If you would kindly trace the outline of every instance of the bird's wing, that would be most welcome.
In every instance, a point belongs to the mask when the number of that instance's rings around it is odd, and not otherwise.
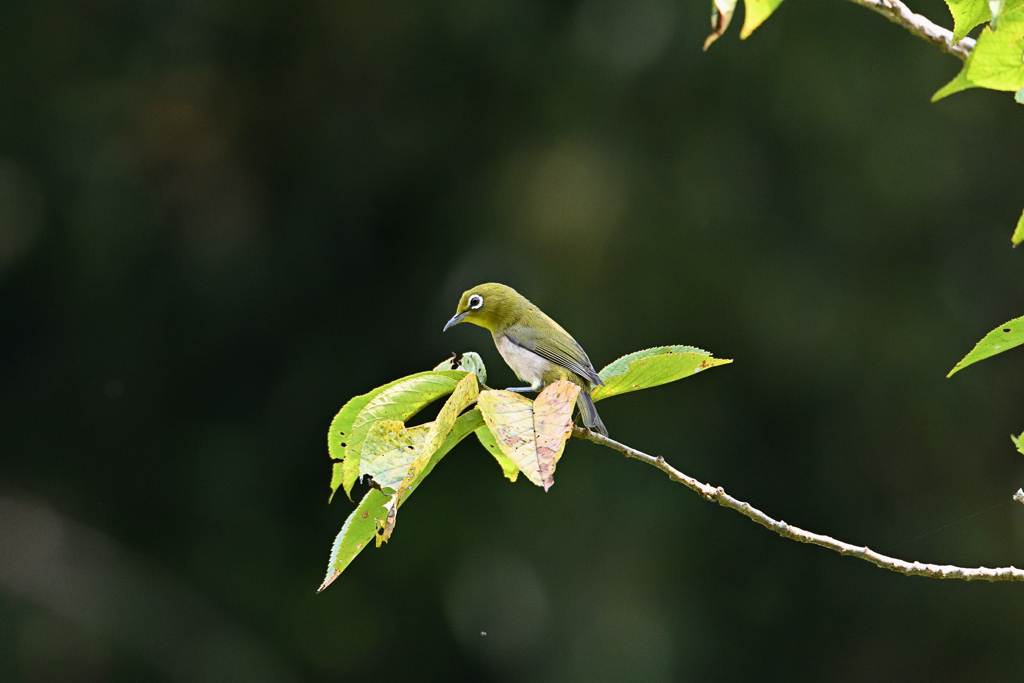
[[[603,382],[591,363],[587,355],[577,342],[566,333],[565,335],[538,337],[528,328],[519,328],[513,327],[506,331],[506,335],[509,341],[583,377],[593,384],[604,386]]]

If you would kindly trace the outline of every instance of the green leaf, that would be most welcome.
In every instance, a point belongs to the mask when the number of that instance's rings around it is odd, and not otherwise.
[[[712,0],[711,22],[712,30],[706,39],[703,48],[705,52],[710,46],[714,42],[726,31],[734,13],[737,0]]]
[[[514,392],[490,390],[480,393],[479,408],[499,448],[531,482],[548,490],[553,484],[553,473],[571,431],[571,418],[580,386],[566,380],[558,380],[541,391],[534,402]]]
[[[1011,440],[1017,449],[1020,453],[1024,454],[1024,432],[1019,436],[1011,435]]]
[[[991,24],[990,24],[993,30],[997,30],[999,20],[1003,12],[1005,3],[1004,0],[989,0],[988,2],[990,10]]]
[[[516,481],[519,473],[519,469],[504,453],[499,446],[489,428],[485,426],[479,429],[475,432],[480,442],[484,447],[496,460],[502,469],[504,476],[512,482]]]
[[[1022,213],[1011,239],[1013,246],[1015,247],[1024,241],[1024,213]]]
[[[433,370],[452,370],[472,372],[477,375],[478,383],[484,386],[487,376],[485,366],[481,357],[476,352],[465,352],[462,357],[457,359],[454,353],[452,357],[443,361],[436,366]]]
[[[330,487],[331,493],[328,503],[333,497],[334,493],[343,481],[343,473],[344,471],[343,462],[335,462],[332,466],[332,475]]]
[[[745,39],[773,13],[782,2],[782,0],[745,0],[745,13],[744,24],[741,30],[740,38]]]
[[[1021,104],[1024,104],[1024,87],[1015,93],[1015,101]]]
[[[450,393],[466,373],[461,371],[429,371],[407,376],[350,401],[335,418],[328,438],[330,451],[333,439],[343,448],[344,466],[342,484],[347,495],[351,489],[359,475],[360,454],[365,437],[374,423],[380,420],[395,420],[404,422],[435,400]],[[351,414],[357,407],[356,415],[352,419]],[[334,450],[331,457],[337,457]]]
[[[387,511],[386,506],[392,497],[372,488],[364,497],[357,508],[350,514],[333,543],[326,577],[318,592],[323,590],[338,577],[351,562],[374,538],[378,525],[383,525],[386,519]],[[479,410],[472,410],[458,418],[441,447],[432,455],[430,462],[410,488],[405,497],[403,504],[436,465],[453,447],[472,432],[483,427],[484,423]]]
[[[592,397],[595,402],[608,397],[656,386],[684,378],[711,367],[731,363],[732,359],[715,359],[707,352],[690,346],[665,346],[635,352],[622,357],[602,369],[599,374],[606,385],[593,388]]]
[[[1024,32],[1024,5],[1017,1],[1012,8],[1008,4],[1000,18],[997,31],[987,26],[982,32],[969,61],[968,80],[975,85],[995,90],[1016,91],[1024,87],[1024,44],[1021,39]]]
[[[387,542],[393,532],[397,514],[401,501],[421,472],[430,461],[433,454],[442,445],[460,413],[471,403],[477,399],[479,391],[476,375],[468,372],[456,387],[427,432],[416,456],[409,464],[406,472],[395,492],[394,500],[398,503],[391,506],[383,534],[377,542]]]
[[[991,12],[988,0],[945,0],[954,21],[953,42],[958,42],[977,26],[990,20]]]
[[[381,487],[393,491],[405,477],[410,465],[421,451],[431,427],[431,423],[407,429],[401,421],[383,420],[374,424],[369,431],[363,446],[360,461],[360,476],[369,475]]]
[[[937,91],[931,98],[931,102],[936,102],[944,98],[967,89],[979,87],[972,82],[968,76],[974,53],[972,52],[955,78]]]
[[[1024,342],[1024,317],[1019,317],[1001,325],[987,334],[948,374],[947,378],[964,368],[975,363],[1020,345]]]

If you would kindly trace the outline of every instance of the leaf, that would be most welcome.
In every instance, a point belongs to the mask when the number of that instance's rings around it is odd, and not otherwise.
[[[479,429],[475,432],[480,442],[488,452],[492,454],[502,469],[504,476],[512,482],[516,481],[519,473],[519,469],[504,453],[499,446],[493,435],[488,427],[484,426]]]
[[[572,424],[572,413],[581,387],[563,378],[547,387],[537,396],[533,406],[537,457],[541,477],[546,491],[554,484],[553,475],[557,462],[560,458],[571,432]]]
[[[1013,9],[1007,8],[999,19],[998,30],[986,27],[982,32],[972,55],[970,68],[966,76],[973,84],[991,89],[1016,91],[1024,87],[1024,44],[1021,39],[1024,32],[1024,5],[1019,5]]]
[[[465,352],[462,357],[457,359],[455,354],[449,359],[444,360],[434,368],[435,371],[442,370],[451,370],[472,372],[477,375],[478,382],[482,385],[486,383],[486,369],[482,358],[476,352]]]
[[[479,392],[476,374],[470,372],[460,381],[428,430],[414,458],[410,463],[395,492],[394,503],[390,508],[383,534],[378,540],[378,544],[389,540],[395,525],[398,507],[421,471],[426,467],[434,453],[442,445],[460,413],[472,402],[477,399]]]
[[[933,103],[951,95],[962,91],[968,89],[979,87],[971,81],[968,76],[974,53],[972,52],[955,78],[941,88],[932,96],[931,101]]]
[[[1008,0],[999,15],[997,30],[994,25],[983,29],[975,47],[957,76],[932,96],[933,102],[966,89],[976,87],[1007,91],[1018,91],[1024,87],[1024,6],[1024,0]],[[985,2],[986,21],[991,15],[991,10]],[[975,8],[975,12],[982,11]]]
[[[988,5],[989,3],[991,22],[990,24],[993,30],[997,30],[998,22],[1004,9],[1005,0],[989,0]]]
[[[726,31],[734,13],[737,0],[712,0],[711,24],[712,30],[706,39],[703,48],[705,52],[710,46],[714,42]]]
[[[987,22],[991,19],[991,10],[987,0],[945,0],[954,21],[953,42],[955,44],[965,37],[972,29],[981,24]]]
[[[1019,436],[1015,436],[1011,434],[1011,440],[1017,449],[1020,453],[1024,454],[1024,432]]]
[[[380,420],[395,420],[404,422],[435,400],[452,392],[459,381],[467,375],[460,371],[429,371],[411,375],[391,383],[366,395],[370,397],[361,408],[346,432],[342,423],[337,429],[338,433],[344,432],[347,440],[344,450],[344,468],[342,484],[346,493],[350,495],[351,489],[359,475],[359,465],[361,449],[367,433],[374,423]],[[332,423],[332,433],[329,437],[329,442],[335,431]],[[340,412],[336,421],[342,416]]]
[[[571,415],[579,390],[578,386],[566,380],[560,380],[545,388],[534,402],[514,392],[493,390],[482,392],[479,398],[480,411],[499,448],[531,482],[548,490],[553,484],[553,474],[571,429]]]
[[[390,501],[391,497],[375,489],[371,489],[363,498],[357,508],[350,514],[336,538],[332,547],[327,574],[318,592],[323,590],[338,577],[351,562],[374,538],[378,525],[383,525],[388,511],[384,506]],[[472,432],[483,427],[484,423],[480,411],[472,410],[458,418],[441,447],[432,456],[429,463],[405,495],[404,503],[436,465],[451,449]]]
[[[1024,87],[1015,93],[1015,98],[1014,98],[1017,103],[1024,104]]]
[[[1024,342],[1024,317],[1019,317],[1001,325],[987,334],[948,374],[947,378],[964,368],[970,365],[1020,345]]]
[[[731,363],[732,359],[715,359],[707,352],[690,346],[665,346],[635,352],[622,357],[607,366],[599,373],[606,386],[595,387],[592,392],[592,397],[595,402],[608,397],[656,386],[684,378],[711,367]]]
[[[782,2],[784,0],[745,0],[745,12],[744,23],[740,33],[740,38],[745,39],[773,13]]]
[[[1022,213],[1011,239],[1012,244],[1015,247],[1024,241],[1024,213]]]
[[[333,498],[333,494],[341,484],[343,480],[343,475],[344,471],[343,462],[336,462],[332,464],[332,475],[330,487],[331,489],[331,495],[328,502]]]
[[[374,424],[369,431],[362,449],[359,474],[371,476],[376,484],[385,489],[393,491],[403,480],[410,466],[422,449],[432,424],[427,424],[407,429],[401,421],[383,420]]]

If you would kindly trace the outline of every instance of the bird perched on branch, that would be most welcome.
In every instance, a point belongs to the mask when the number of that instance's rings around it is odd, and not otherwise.
[[[592,387],[605,385],[582,348],[569,333],[527,299],[510,287],[496,283],[487,283],[475,287],[463,293],[454,316],[444,325],[444,331],[459,323],[468,322],[489,330],[499,353],[520,380],[531,383],[529,387],[508,388],[515,392],[538,391],[560,379],[566,379],[580,386],[577,402],[584,425],[607,436],[608,432],[598,414],[590,394]]]

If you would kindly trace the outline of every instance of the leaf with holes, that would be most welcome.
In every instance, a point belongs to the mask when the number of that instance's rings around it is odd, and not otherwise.
[[[1024,342],[1024,317],[1019,317],[1001,325],[987,334],[948,374],[947,378],[966,367],[980,361],[1020,345]]]
[[[595,387],[592,392],[592,397],[595,402],[608,397],[656,386],[691,376],[703,370],[720,365],[731,363],[732,359],[716,359],[707,352],[690,346],[664,346],[635,352],[622,357],[602,369],[599,374],[606,385]]]
[[[376,484],[392,493],[405,477],[409,467],[421,451],[433,423],[430,423],[407,429],[401,421],[383,420],[374,424],[369,431],[363,445],[360,461],[360,476],[369,475]]]
[[[566,380],[559,380],[543,390],[534,402],[516,393],[507,391],[486,391],[481,393],[479,401],[480,410],[499,448],[531,482],[548,490],[553,484],[553,474],[571,429],[571,415],[579,390],[578,386]]]
[[[402,500],[420,473],[429,463],[434,452],[442,445],[460,413],[471,403],[477,399],[479,392],[476,374],[469,372],[458,384],[430,427],[416,456],[410,463],[404,477],[395,491],[394,503],[390,508],[383,534],[378,540],[378,544],[389,540],[394,528],[398,509]]]
[[[344,570],[351,562],[374,538],[377,528],[385,523],[389,505],[392,498],[373,488],[364,497],[357,508],[350,514],[336,538],[332,546],[327,574],[318,591],[322,591],[342,574]],[[432,455],[430,461],[407,492],[402,503],[406,502],[422,481],[451,449],[472,432],[482,427],[484,423],[479,410],[471,410],[458,418],[441,447]]]
[[[367,434],[375,422],[382,420],[395,420],[404,422],[435,400],[450,393],[467,373],[460,371],[429,371],[408,376],[352,400],[345,406],[332,423],[328,441],[332,456],[336,458],[340,449],[344,457],[341,484],[348,496],[359,474],[360,459],[362,446]],[[332,448],[332,441],[337,443],[337,447]]]
[[[455,354],[449,359],[444,360],[434,368],[435,371],[440,370],[452,370],[473,372],[477,377],[478,383],[482,385],[486,383],[487,374],[485,366],[481,357],[476,352],[464,352],[460,358],[456,358]]]

